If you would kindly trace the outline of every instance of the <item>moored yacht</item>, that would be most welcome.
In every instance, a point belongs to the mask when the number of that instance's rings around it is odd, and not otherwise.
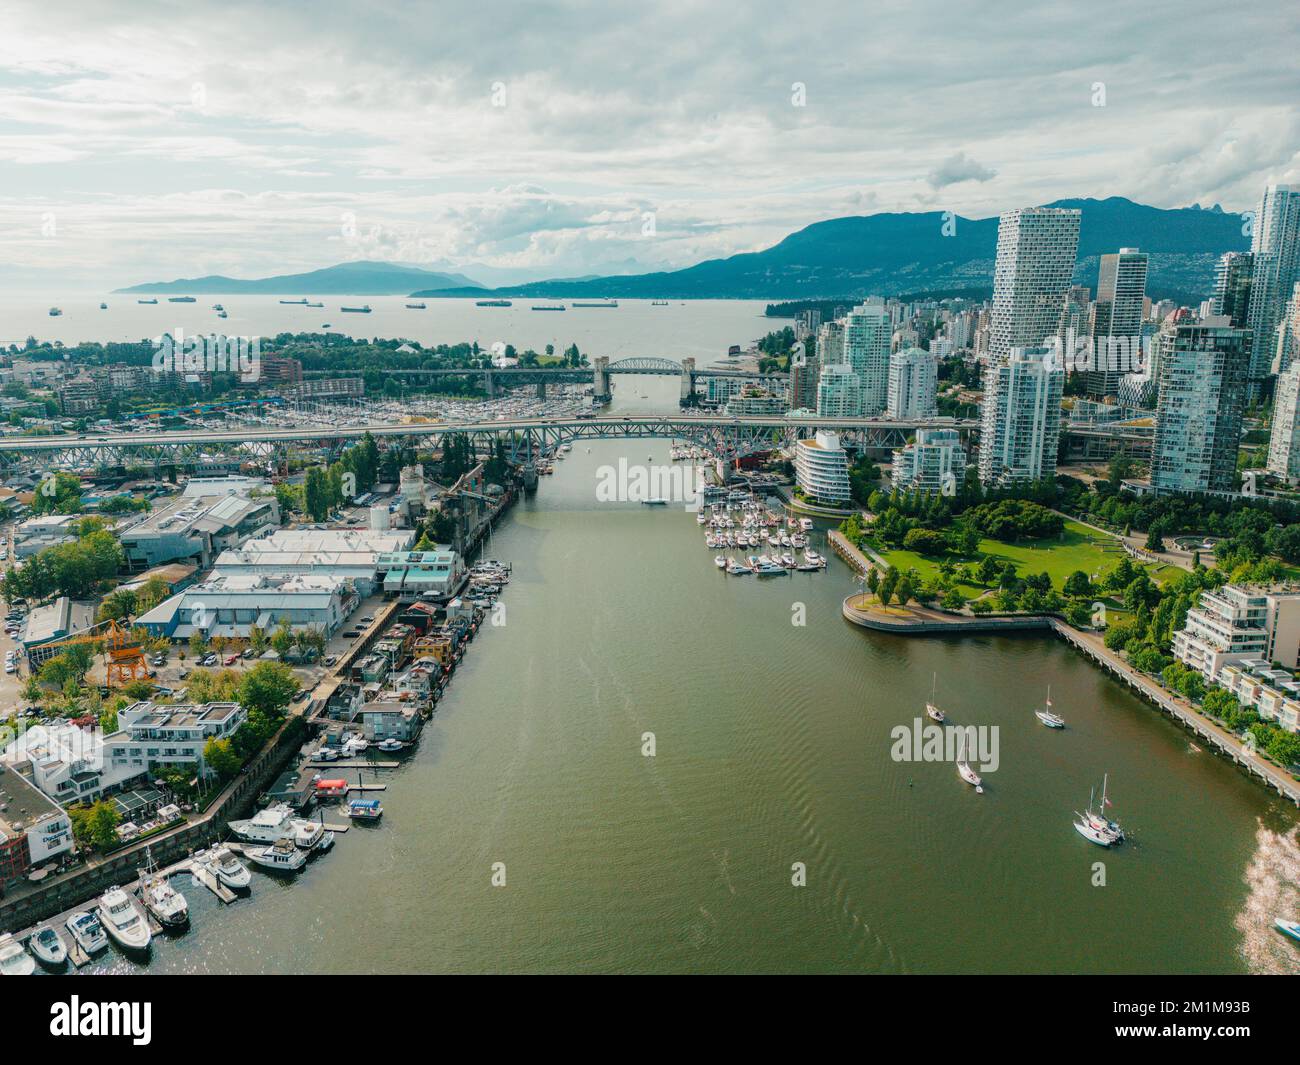
[[[229,848],[219,845],[205,855],[205,864],[221,883],[234,890],[245,890],[251,885],[251,874],[248,869]]]
[[[270,846],[246,848],[245,853],[248,858],[260,866],[274,871],[295,873],[301,870],[306,863],[306,855],[288,839],[280,839]]]
[[[21,943],[14,939],[12,935],[6,933],[0,937],[0,975],[31,975],[36,970],[35,961],[24,949]]]
[[[114,885],[99,898],[96,912],[105,931],[121,947],[128,950],[143,951],[149,948],[152,938],[148,923],[137,909],[125,890]]]
[[[62,967],[66,962],[68,955],[66,945],[57,931],[49,924],[37,930],[28,942],[32,953],[42,962],[52,968]]]
[[[90,911],[82,911],[72,915],[64,924],[76,943],[86,954],[91,955],[105,948],[109,942],[97,915]]]
[[[287,804],[275,804],[260,811],[250,819],[230,822],[229,827],[240,839],[247,842],[271,844],[281,839],[295,840],[298,831],[293,823],[292,810]]]
[[[324,825],[320,822],[307,819],[293,819],[292,824],[295,830],[294,843],[305,850],[311,850],[319,845],[325,833]]]
[[[146,849],[146,867],[140,871],[141,881],[141,897],[147,910],[164,928],[173,929],[185,926],[189,920],[188,904],[183,894],[174,888],[169,879],[157,866],[152,857],[151,851]]]

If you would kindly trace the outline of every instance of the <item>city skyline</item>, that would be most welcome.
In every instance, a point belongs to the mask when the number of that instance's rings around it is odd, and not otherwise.
[[[546,14],[546,30],[581,50],[583,63],[560,70],[526,18],[501,26],[469,13],[450,26],[392,8],[362,27],[327,9],[307,19],[284,9],[259,10],[260,47],[250,50],[228,8],[149,8],[106,16],[89,7],[55,28],[29,3],[12,14],[15,32],[0,44],[0,154],[8,179],[0,207],[5,284],[111,271],[115,283],[216,273],[250,277],[362,258],[479,269],[485,283],[673,268],[764,246],[817,219],[890,211],[950,210],[974,218],[1064,197],[1120,195],[1164,207],[1219,203],[1228,211],[1253,210],[1259,186],[1299,181],[1297,79],[1271,10],[1251,9],[1218,29],[1220,47],[1189,76],[1182,61],[1204,32],[1195,10],[1181,9],[1153,33],[1150,14],[1055,12],[1057,39],[1071,41],[1070,62],[1039,43],[1043,17],[1029,12],[993,25],[977,15],[925,12],[900,7],[877,15],[890,30],[878,39],[840,32],[857,12],[835,6],[799,16],[773,5],[742,26],[694,11],[616,16],[582,5]]]

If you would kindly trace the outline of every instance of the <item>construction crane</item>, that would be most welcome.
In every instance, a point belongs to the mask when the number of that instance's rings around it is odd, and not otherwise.
[[[108,620],[97,624],[76,635],[40,645],[42,649],[103,642],[107,683],[109,689],[124,687],[136,680],[149,676],[143,649],[128,628],[118,624],[117,620]],[[96,630],[105,630],[96,635]]]

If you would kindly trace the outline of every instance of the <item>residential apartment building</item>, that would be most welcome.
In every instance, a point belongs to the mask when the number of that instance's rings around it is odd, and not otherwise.
[[[1267,468],[1270,473],[1292,485],[1300,483],[1300,360],[1290,366],[1277,377]]]
[[[887,401],[889,369],[893,331],[890,313],[884,302],[866,302],[855,307],[847,316],[844,326],[844,358],[860,381],[860,411],[865,417],[884,413]]]
[[[990,328],[989,353],[995,362],[1007,359],[1013,349],[1039,347],[1058,334],[1062,306],[1073,275],[1082,213],[1076,209],[1033,207],[1006,212],[1000,216],[994,276],[994,294]]]
[[[1300,593],[1280,590],[1264,590],[1225,584],[1221,589],[1202,591],[1197,606],[1188,611],[1184,628],[1173,634],[1173,653],[1179,661],[1202,673],[1207,680],[1213,680],[1224,666],[1245,659],[1262,659],[1294,670],[1300,663]]]
[[[857,374],[846,364],[822,364],[818,385],[816,409],[818,415],[825,417],[855,417],[862,414],[861,382]]]
[[[1203,492],[1231,492],[1237,489],[1237,457],[1250,361],[1249,334],[1222,316],[1180,323],[1159,337],[1157,413],[1151,472],[1151,487],[1164,491]]]
[[[796,445],[794,462],[797,486],[814,501],[836,506],[841,505],[851,499],[847,453],[840,445],[838,434],[819,430],[813,438],[799,440]]]
[[[984,395],[981,407],[981,440],[978,464],[981,483],[988,487],[1035,480],[1054,474],[1059,446],[1061,408],[1064,374],[1051,347],[1012,348],[1007,359],[985,368]]]
[[[1251,251],[1254,261],[1249,307],[1249,323],[1253,337],[1249,372],[1251,395],[1257,395],[1270,372],[1276,349],[1276,331],[1286,304],[1300,278],[1300,186],[1274,185],[1265,189],[1254,219]]]
[[[1135,248],[1123,248],[1118,253],[1102,255],[1099,268],[1098,295],[1091,314],[1090,329],[1093,351],[1093,367],[1086,375],[1085,383],[1089,394],[1099,397],[1116,395],[1121,376],[1139,370],[1139,362],[1135,355],[1141,336],[1149,256]]]
[[[891,476],[892,487],[902,492],[917,491],[928,494],[940,493],[953,494],[965,477],[967,458],[957,431],[948,429],[923,429],[918,431],[913,442],[893,452]]]
[[[929,417],[937,413],[937,382],[938,360],[934,354],[917,348],[910,348],[890,356],[889,365],[886,413],[890,418],[905,419]]]

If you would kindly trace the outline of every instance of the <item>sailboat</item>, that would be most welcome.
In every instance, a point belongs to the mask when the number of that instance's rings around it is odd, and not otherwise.
[[[1035,710],[1035,716],[1046,726],[1050,728],[1059,729],[1064,728],[1065,722],[1063,718],[1055,713],[1052,709],[1052,703],[1050,697],[1050,687],[1049,685],[1045,707],[1041,709]]]
[[[1081,816],[1084,822],[1095,831],[1108,838],[1111,844],[1122,842],[1125,838],[1125,833],[1119,824],[1106,818],[1104,814],[1105,810],[1110,804],[1107,794],[1108,773],[1103,780],[1103,790],[1099,812],[1093,811],[1093,802],[1095,794],[1095,789],[1090,790],[1090,800],[1088,808]]]
[[[965,735],[963,731],[961,747],[958,753],[956,764],[959,776],[966,782],[972,785],[979,794],[983,794],[982,780],[965,759]]]
[[[946,720],[946,713],[936,705],[935,700],[937,688],[937,671],[932,678],[932,698],[926,705],[926,711],[928,716],[933,720],[941,723]]]

